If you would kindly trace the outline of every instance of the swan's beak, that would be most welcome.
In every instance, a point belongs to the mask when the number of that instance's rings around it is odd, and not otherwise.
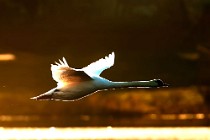
[[[154,80],[158,85],[158,87],[168,87],[170,85],[166,83],[165,83],[160,79],[154,79]]]
[[[164,82],[163,87],[167,87],[171,85],[166,83],[165,83]]]

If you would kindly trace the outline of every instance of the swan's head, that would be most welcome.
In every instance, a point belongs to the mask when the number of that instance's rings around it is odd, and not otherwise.
[[[160,79],[155,79],[151,81],[155,81],[156,82],[158,86],[156,87],[168,87],[170,85],[166,83],[165,83]]]

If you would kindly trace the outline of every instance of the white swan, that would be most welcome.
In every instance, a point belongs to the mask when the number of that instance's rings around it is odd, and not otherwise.
[[[167,87],[167,84],[163,83],[161,79],[156,79],[148,81],[143,81],[121,82],[113,82],[104,78],[100,77],[100,74],[106,69],[110,68],[114,63],[115,54],[112,52],[113,53],[106,57],[98,60],[98,61],[92,63],[86,67],[79,69],[72,68],[68,66],[67,62],[63,56],[63,61],[59,59],[59,63],[55,62],[55,64],[51,64],[52,77],[57,83],[57,87],[52,89],[49,91],[45,93],[35,97],[30,98],[32,99],[41,100],[76,100],[91,94],[97,91],[102,90],[108,89],[123,88],[138,88],[159,87]]]

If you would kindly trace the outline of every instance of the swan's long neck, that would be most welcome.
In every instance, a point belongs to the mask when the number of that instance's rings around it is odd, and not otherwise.
[[[163,82],[160,80],[158,80],[154,79],[156,80],[144,81],[140,81],[124,82],[112,82],[110,89],[111,88],[133,88],[131,87],[135,88],[139,88],[143,87],[141,88],[152,87],[159,87],[164,86]]]

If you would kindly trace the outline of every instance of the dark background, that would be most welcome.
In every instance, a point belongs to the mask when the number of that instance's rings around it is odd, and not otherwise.
[[[173,113],[177,114],[184,113],[209,113],[210,99],[209,87],[210,83],[210,13],[210,0],[204,0],[120,0],[29,0],[0,0],[0,54],[9,53],[15,55],[15,60],[11,61],[0,61],[0,115],[32,115],[65,117],[82,115],[84,120],[90,120],[90,116],[100,116],[104,115],[115,116],[124,116],[128,115],[135,116],[151,113],[158,114]],[[159,78],[170,84],[170,88],[158,89],[122,90],[111,92],[104,92],[98,93],[76,102],[38,102],[30,100],[29,98],[40,94],[56,86],[56,83],[52,80],[50,68],[50,64],[64,56],[71,67],[80,68],[107,55],[113,51],[116,53],[115,65],[110,69],[105,71],[101,76],[114,81],[151,80],[149,79]]]

